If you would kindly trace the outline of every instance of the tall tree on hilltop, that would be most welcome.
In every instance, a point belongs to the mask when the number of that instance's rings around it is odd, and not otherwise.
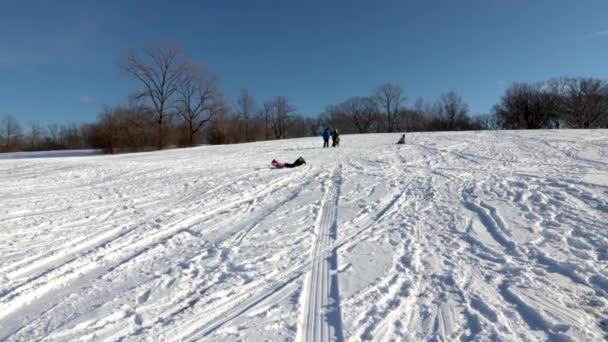
[[[608,82],[599,79],[589,78],[566,78],[558,82],[561,84],[560,91],[560,110],[569,126],[575,128],[585,128],[598,127],[602,126],[602,122],[606,122],[608,118]]]
[[[385,83],[377,88],[375,92],[375,98],[378,104],[384,111],[386,118],[387,127],[386,128],[387,132],[393,132],[395,128],[396,118],[401,105],[406,99],[400,86],[392,83]]]
[[[5,116],[0,122],[0,134],[4,139],[4,147],[6,151],[11,150],[17,142],[22,132],[20,123],[14,115],[9,114]]]
[[[194,137],[207,122],[209,122],[218,111],[221,106],[221,96],[216,77],[200,67],[193,64],[189,64],[184,68],[182,81],[179,83],[177,99],[177,111],[188,127],[188,142],[191,147],[195,144]]]
[[[165,143],[164,138],[164,126],[175,101],[175,96],[179,89],[180,83],[182,81],[186,63],[180,62],[180,50],[174,47],[168,47],[160,46],[151,48],[144,48],[141,54],[133,52],[129,53],[124,61],[120,63],[121,70],[129,77],[141,83],[143,89],[133,94],[131,99],[138,100],[144,100],[148,101],[152,108],[157,126],[157,148],[162,149]]]
[[[273,129],[275,134],[275,138],[280,139],[285,139],[287,136],[287,132],[289,121],[291,117],[295,112],[295,108],[289,103],[286,97],[282,96],[278,96],[272,101],[273,111]]]
[[[462,129],[462,123],[468,120],[468,116],[469,108],[467,103],[458,94],[453,91],[451,91],[445,94],[442,94],[436,103],[435,113],[440,121],[443,125],[443,129],[449,130]]]
[[[247,89],[241,89],[239,96],[236,101],[236,108],[238,112],[239,116],[243,123],[244,127],[245,141],[248,142],[252,140],[250,125],[253,114],[255,111],[256,104],[254,99]]]

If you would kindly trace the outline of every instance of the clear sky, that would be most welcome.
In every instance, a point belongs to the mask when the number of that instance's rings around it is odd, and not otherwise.
[[[86,122],[94,119],[103,104],[126,104],[127,95],[138,86],[121,76],[115,63],[129,50],[157,42],[169,42],[179,45],[189,58],[205,65],[217,74],[226,95],[233,98],[241,88],[248,88],[259,102],[283,94],[304,114],[319,114],[328,104],[340,102],[350,96],[369,94],[373,88],[386,81],[399,83],[405,90],[410,106],[418,96],[432,101],[441,93],[454,90],[461,94],[475,113],[488,112],[510,82],[517,81],[539,81],[566,75],[608,78],[608,0],[536,0],[316,1],[251,1],[245,0],[199,1],[3,0],[0,6],[0,115],[13,113],[25,124],[31,120],[47,123]]]

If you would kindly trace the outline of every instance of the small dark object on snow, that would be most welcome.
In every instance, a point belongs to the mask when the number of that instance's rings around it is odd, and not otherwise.
[[[290,168],[297,167],[307,163],[305,161],[302,157],[297,158],[293,163],[287,163],[275,160],[275,159],[272,160],[271,165],[276,168],[284,168],[282,167]]]
[[[405,144],[405,134],[403,134],[400,139],[397,143],[398,144]]]

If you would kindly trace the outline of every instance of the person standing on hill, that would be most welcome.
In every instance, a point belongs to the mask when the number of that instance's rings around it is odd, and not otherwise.
[[[332,147],[338,147],[340,142],[340,138],[339,133],[337,129],[334,129],[332,133]]]
[[[326,127],[325,129],[322,134],[322,135],[324,142],[323,148],[325,148],[329,147],[329,143],[330,133],[328,129]]]

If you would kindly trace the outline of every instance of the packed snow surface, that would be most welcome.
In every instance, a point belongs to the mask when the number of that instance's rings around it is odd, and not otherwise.
[[[313,138],[197,148],[128,155],[0,160],[0,341],[51,341],[298,340],[302,341],[357,340],[436,341],[500,340],[513,341],[559,340],[602,341],[608,336],[608,130],[556,130],[406,134],[406,145],[395,145],[401,134],[345,135],[339,148],[322,149],[322,138]],[[294,169],[270,169],[269,164],[273,158],[291,162],[301,155],[308,164]]]

